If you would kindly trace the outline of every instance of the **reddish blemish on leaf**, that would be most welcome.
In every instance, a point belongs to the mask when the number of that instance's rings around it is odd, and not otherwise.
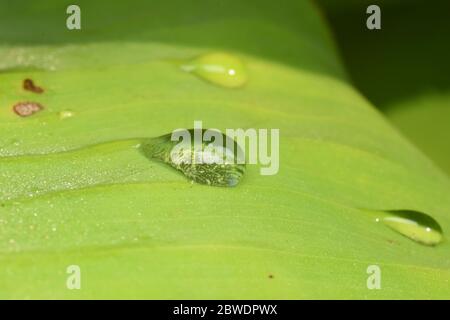
[[[45,90],[44,89],[40,87],[35,85],[32,79],[27,79],[29,78],[25,79],[24,78],[23,85],[23,89],[29,91],[36,93],[41,93]]]
[[[22,117],[26,117],[30,116],[35,113],[40,111],[44,108],[41,104],[33,102],[19,102],[13,106],[13,109],[16,114]]]

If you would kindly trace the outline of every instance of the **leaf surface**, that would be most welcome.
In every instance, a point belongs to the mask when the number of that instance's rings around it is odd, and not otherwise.
[[[0,298],[338,298],[449,298],[450,252],[447,242],[435,247],[422,246],[381,225],[366,210],[410,209],[427,213],[439,222],[444,232],[450,228],[450,185],[447,177],[403,137],[350,85],[337,56],[329,34],[316,8],[306,1],[298,1],[281,7],[269,1],[258,2],[258,6],[230,0],[222,8],[214,1],[191,4],[182,1],[140,2],[130,7],[124,3],[81,1],[83,27],[81,31],[65,30],[65,2],[41,1],[25,8],[20,3],[10,2],[0,10],[0,69]],[[218,188],[189,183],[183,176],[164,164],[148,161],[136,148],[136,137],[156,137],[179,128],[192,128],[194,120],[202,120],[204,128],[280,128],[280,172],[272,176],[261,176],[257,165],[249,165],[244,181],[235,188]],[[243,89],[221,88],[180,70],[172,61],[190,58],[213,51],[225,51],[240,58],[248,68],[249,82]],[[46,109],[28,118],[20,118],[10,110],[17,101],[41,102]],[[68,265],[79,265],[82,273],[82,290],[68,290],[65,285]],[[375,264],[382,268],[382,290],[367,290],[367,266]],[[31,78],[46,91],[40,95],[21,90],[23,78]],[[74,116],[64,117],[69,110]]]

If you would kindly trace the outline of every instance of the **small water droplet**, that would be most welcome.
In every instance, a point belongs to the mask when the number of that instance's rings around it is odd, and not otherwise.
[[[422,244],[432,246],[439,244],[443,241],[443,233],[439,224],[432,217],[420,212],[408,210],[394,210],[392,211],[386,211],[386,216],[382,218],[383,223],[390,228],[409,238],[410,239]]]
[[[73,112],[69,110],[66,110],[59,112],[59,118],[62,120],[66,119],[71,118],[74,116],[74,112]]]
[[[150,159],[156,159],[164,162],[181,172],[188,178],[198,183],[214,186],[232,187],[237,185],[242,178],[245,172],[245,163],[238,162],[238,154],[242,151],[235,141],[222,133],[217,133],[222,136],[222,141],[216,141],[208,142],[202,141],[196,146],[194,138],[189,141],[184,140],[180,142],[171,140],[172,134],[165,135],[155,138],[149,139],[142,143],[141,150],[146,157]],[[206,130],[202,129],[191,129],[187,131],[191,137],[196,137],[195,130],[199,130],[199,135],[202,136]]]
[[[17,146],[15,147],[20,146],[21,142],[19,140],[15,139],[11,141],[11,145],[15,146]]]
[[[236,88],[241,87],[247,83],[248,79],[248,75],[245,67],[239,58],[229,54],[228,53],[211,53],[203,55],[186,62],[181,63],[180,68],[185,71],[192,73],[203,79],[220,86],[230,88]]]

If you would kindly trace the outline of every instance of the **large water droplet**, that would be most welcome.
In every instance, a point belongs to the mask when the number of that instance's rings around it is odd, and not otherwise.
[[[235,88],[242,87],[248,80],[248,75],[245,67],[241,60],[234,56],[226,53],[209,53],[185,62],[181,63],[180,68],[185,71],[192,73],[214,84],[229,88]]]
[[[206,142],[202,139],[199,144],[195,144],[195,139],[176,141],[171,140],[172,134],[163,135],[159,137],[146,140],[141,146],[141,150],[146,157],[150,159],[156,159],[164,162],[183,173],[188,178],[198,183],[215,186],[232,187],[237,185],[242,178],[245,172],[245,163],[240,163],[238,154],[242,151],[236,142],[227,136],[220,133],[222,138],[221,141],[214,140],[210,142]],[[195,136],[194,131],[199,130],[202,137],[206,130],[197,129],[191,129],[187,131],[191,137]]]
[[[386,226],[408,238],[422,244],[432,246],[439,244],[443,241],[443,232],[438,222],[431,217],[421,212],[409,210],[395,210],[391,211],[386,211],[385,216],[380,219]]]

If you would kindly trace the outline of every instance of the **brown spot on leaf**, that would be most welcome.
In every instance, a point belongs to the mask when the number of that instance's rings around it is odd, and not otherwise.
[[[44,89],[40,87],[35,85],[32,79],[27,79],[29,78],[25,79],[24,78],[23,85],[23,89],[29,91],[36,93],[43,93],[44,91]]]
[[[40,111],[44,108],[41,104],[34,102],[19,102],[13,106],[13,109],[16,114],[22,117],[26,117],[30,116],[35,113]]]
[[[273,274],[269,274],[268,277],[269,279],[273,279],[274,277],[274,275]]]

